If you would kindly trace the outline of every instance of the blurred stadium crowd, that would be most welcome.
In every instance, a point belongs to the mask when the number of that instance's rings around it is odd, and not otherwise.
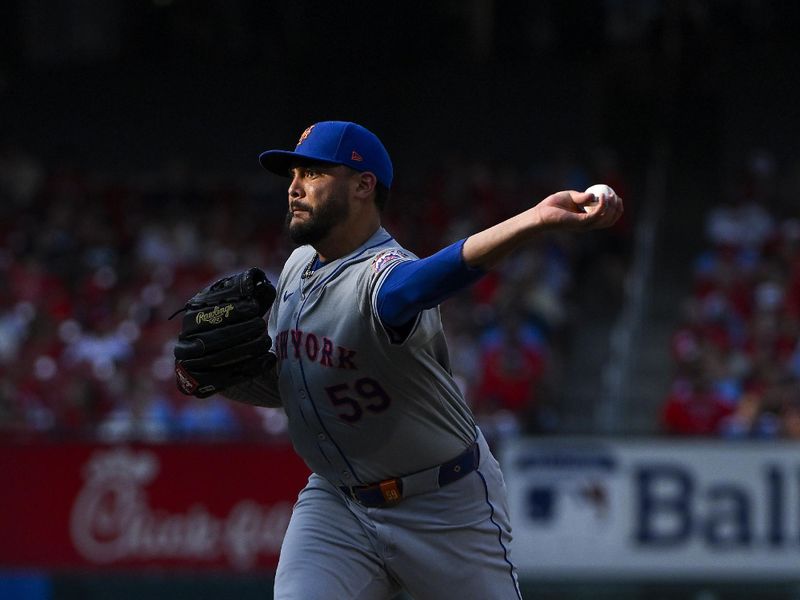
[[[284,234],[285,183],[255,170],[252,179],[213,178],[176,163],[158,173],[121,178],[83,170],[65,163],[51,169],[32,156],[9,146],[0,157],[1,230],[0,239],[0,429],[5,435],[90,436],[106,440],[160,440],[196,436],[211,438],[281,436],[286,429],[282,410],[247,407],[216,397],[201,401],[182,396],[174,386],[172,347],[180,322],[167,318],[197,290],[221,275],[259,264],[275,280],[290,249]],[[490,435],[557,430],[557,395],[563,359],[562,334],[569,321],[576,266],[589,248],[575,236],[546,236],[442,308],[456,375]],[[425,257],[444,245],[505,218],[559,188],[583,189],[593,181],[607,181],[623,194],[626,186],[610,150],[598,150],[587,168],[566,158],[522,172],[489,164],[449,159],[413,183],[394,189],[385,224],[403,244]],[[603,250],[617,266],[607,268],[620,284],[631,227],[626,221],[607,237]]]
[[[173,383],[172,346],[180,323],[167,317],[198,289],[219,276],[253,265],[263,266],[274,280],[291,248],[283,233],[284,191],[281,181],[255,172],[251,179],[210,178],[177,163],[160,172],[123,179],[64,165],[52,169],[10,146],[0,156],[1,229],[0,272],[0,430],[5,435],[64,437],[87,436],[108,440],[283,436],[285,429],[283,411],[239,405],[217,397],[202,401],[180,395]],[[754,154],[740,186],[706,213],[707,245],[694,261],[683,320],[671,338],[675,377],[662,408],[660,429],[677,435],[719,435],[731,438],[800,438],[800,220],[777,201],[775,163],[767,153]],[[575,316],[575,282],[588,252],[616,287],[623,287],[632,235],[630,215],[602,240],[580,236],[545,236],[442,308],[456,376],[489,437],[559,431],[559,390],[563,384],[570,322]],[[593,181],[607,181],[624,196],[627,184],[610,150],[598,151],[587,166],[564,158],[521,172],[510,167],[452,159],[394,191],[385,223],[400,241],[422,256],[510,215],[558,188],[582,189]]]
[[[671,348],[675,371],[675,377],[661,414],[663,429],[669,433],[685,435],[719,435],[728,438],[800,438],[800,218],[795,199],[781,197],[785,175],[778,172],[775,159],[767,151],[755,151],[750,157],[729,198],[708,211],[705,223],[706,246],[693,263],[692,287],[687,296],[683,322],[674,333]]]

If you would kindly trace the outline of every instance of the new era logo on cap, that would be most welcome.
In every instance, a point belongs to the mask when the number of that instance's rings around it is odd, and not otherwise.
[[[305,129],[301,135],[294,151],[270,150],[262,153],[259,157],[260,162],[264,168],[280,175],[287,175],[292,164],[301,160],[346,165],[360,172],[368,171],[374,173],[379,182],[387,188],[391,186],[393,175],[393,167],[388,153],[376,135],[362,126],[352,122],[336,121],[324,121],[312,125]]]

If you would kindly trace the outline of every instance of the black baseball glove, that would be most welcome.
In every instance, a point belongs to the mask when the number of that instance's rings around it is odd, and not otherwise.
[[[219,280],[197,293],[177,314],[185,310],[181,331],[174,349],[177,388],[185,394],[204,398],[263,373],[276,359],[270,351],[272,341],[266,333],[266,324],[263,317],[275,299],[276,291],[262,270],[256,268],[251,269]]]

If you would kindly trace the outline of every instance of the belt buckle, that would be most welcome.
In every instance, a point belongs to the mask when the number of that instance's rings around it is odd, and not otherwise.
[[[401,480],[396,478],[383,481],[378,484],[382,496],[387,505],[393,505],[399,503],[402,499]]]

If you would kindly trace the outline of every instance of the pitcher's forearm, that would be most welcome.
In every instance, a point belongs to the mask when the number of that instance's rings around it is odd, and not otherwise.
[[[498,224],[481,231],[467,238],[462,249],[462,256],[468,267],[475,268],[489,269],[501,261],[519,246],[530,239],[543,228],[535,206]]]

